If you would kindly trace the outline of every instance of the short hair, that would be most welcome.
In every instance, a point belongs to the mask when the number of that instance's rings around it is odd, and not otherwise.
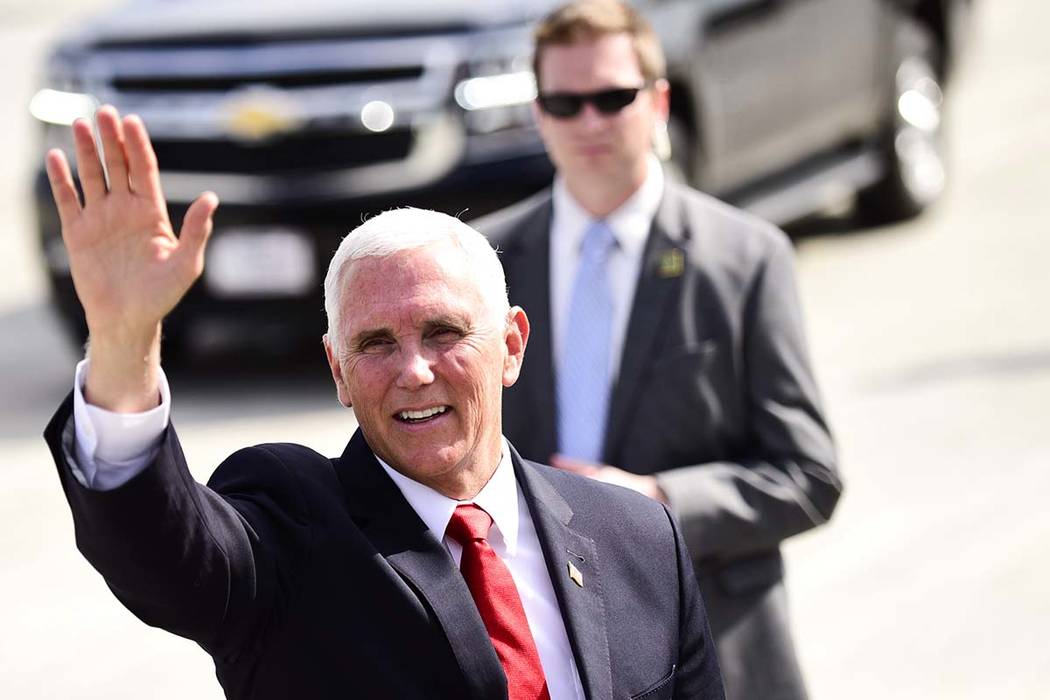
[[[334,351],[339,352],[343,292],[346,286],[346,273],[352,261],[370,257],[386,257],[402,251],[420,248],[431,244],[448,241],[457,244],[468,259],[483,300],[491,311],[496,322],[503,320],[510,308],[504,272],[495,250],[483,235],[459,219],[436,211],[407,207],[389,210],[367,220],[352,230],[344,237],[330,262],[324,284],[324,301],[328,324],[328,340]]]
[[[648,83],[664,78],[666,74],[666,63],[660,42],[648,21],[634,8],[618,0],[575,0],[554,10],[541,21],[534,32],[533,70],[539,86],[542,51],[545,47],[555,45],[567,45],[593,40],[607,35],[625,33],[631,38],[643,77]]]

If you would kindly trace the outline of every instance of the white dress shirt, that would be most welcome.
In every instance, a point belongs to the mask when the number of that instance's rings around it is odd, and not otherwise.
[[[647,239],[664,191],[664,177],[661,164],[655,156],[650,155],[647,176],[640,188],[623,204],[604,219],[616,239],[616,245],[608,260],[608,276],[613,304],[613,315],[609,359],[609,377],[615,377],[619,367],[631,307]],[[551,226],[550,269],[553,359],[556,367],[560,366],[563,348],[566,341],[570,297],[579,261],[580,248],[586,232],[596,220],[572,197],[563,179],[559,175],[555,179],[552,195],[553,212]]]
[[[508,567],[517,589],[537,648],[552,700],[585,698],[565,626],[531,515],[515,477],[505,439],[500,462],[490,480],[473,499],[465,501],[451,499],[401,474],[381,460],[379,462],[432,533],[444,533],[456,507],[465,503],[473,503],[484,509],[494,519],[487,542]],[[459,567],[462,554],[462,545],[445,536],[442,540]]]
[[[552,700],[583,700],[584,694],[565,626],[531,515],[515,478],[507,444],[504,439],[499,463],[491,479],[471,501],[460,502],[446,497],[430,488],[399,473],[379,459],[381,465],[422,520],[446,547],[458,566],[463,548],[456,542],[443,536],[456,505],[472,502],[486,510],[494,520],[489,537],[491,547],[507,566],[518,590],[543,668]],[[118,488],[144,469],[154,458],[170,417],[171,395],[163,370],[160,377],[160,406],[142,413],[128,414],[114,413],[87,403],[82,393],[89,361],[84,360],[77,364],[74,385],[74,459],[70,461],[74,475],[82,485],[99,491]]]
[[[75,432],[74,459],[71,463],[73,473],[82,486],[102,491],[118,488],[144,469],[155,457],[163,433],[169,421],[171,401],[169,386],[164,373],[160,372],[160,405],[148,411],[139,413],[115,413],[87,403],[83,394],[89,361],[85,359],[78,363],[75,371],[73,412]]]

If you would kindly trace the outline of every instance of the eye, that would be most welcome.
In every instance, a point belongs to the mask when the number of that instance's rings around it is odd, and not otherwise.
[[[393,345],[393,340],[388,337],[377,336],[364,339],[359,345],[358,348],[360,352],[371,353],[381,352],[387,349]]]
[[[461,329],[450,326],[437,326],[429,331],[427,335],[427,339],[442,343],[451,343],[456,341],[463,337],[464,333]]]

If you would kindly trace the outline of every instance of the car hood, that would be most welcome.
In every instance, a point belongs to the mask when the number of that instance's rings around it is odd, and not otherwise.
[[[405,33],[459,31],[516,25],[533,21],[557,4],[557,0],[389,0],[382,2],[371,0],[254,0],[250,3],[233,0],[138,0],[123,5],[90,21],[66,41],[73,45],[118,45],[125,42],[138,44],[149,41],[238,40],[278,36],[338,36],[400,34]]]

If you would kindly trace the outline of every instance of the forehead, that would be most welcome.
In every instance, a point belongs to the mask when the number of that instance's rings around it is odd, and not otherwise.
[[[633,87],[639,85],[643,80],[640,64],[630,36],[625,33],[604,35],[568,44],[557,44],[544,47],[540,59],[540,83],[545,91],[589,91],[611,87]]]
[[[403,251],[384,257],[369,257],[351,261],[345,275],[343,300],[344,332],[351,334],[367,329],[403,327],[407,324],[418,325],[438,317],[450,316],[471,319],[481,312],[483,305],[482,293],[472,277],[466,252],[452,242],[433,244],[420,248]]]

